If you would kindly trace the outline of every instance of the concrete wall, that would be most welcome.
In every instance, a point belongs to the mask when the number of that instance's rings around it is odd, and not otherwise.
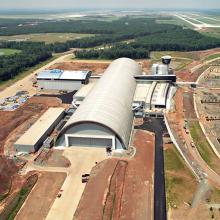
[[[70,91],[79,90],[83,85],[81,81],[62,80],[38,80],[38,87],[39,89],[50,90],[59,90]]]

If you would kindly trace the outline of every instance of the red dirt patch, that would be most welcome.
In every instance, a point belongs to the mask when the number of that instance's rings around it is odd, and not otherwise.
[[[0,124],[0,154],[2,154],[4,150],[3,145],[4,147],[4,143],[7,138],[7,137],[11,135],[11,132],[24,123],[29,119],[32,117],[36,116],[36,119],[47,110],[48,107],[56,107],[61,105],[61,100],[60,100],[56,98],[49,97],[51,98],[45,97],[32,97],[22,106],[17,109],[18,110],[8,112],[6,111],[0,111],[0,119],[1,117]]]
[[[189,119],[196,119],[197,117],[195,112],[194,107],[193,92],[191,91],[189,91],[186,93],[187,92],[183,93],[183,108],[184,106],[185,117]]]
[[[134,158],[128,159],[114,158],[103,161],[92,170],[89,182],[87,184],[77,209],[73,218],[79,220],[95,219],[109,219],[111,215],[113,219],[129,219],[134,220],[151,218],[152,214],[153,191],[154,161],[154,136],[146,132],[137,129],[135,135],[133,144],[136,148],[137,152]]]
[[[0,195],[2,195],[8,192],[9,188],[11,184],[12,177],[17,173],[18,169],[18,168],[14,162],[15,161],[7,159],[3,156],[0,156],[0,189]]]
[[[35,186],[29,195],[22,208],[19,212],[16,217],[16,220],[34,220],[45,219],[47,215],[49,210],[57,196],[62,185],[66,177],[66,173],[56,173],[44,172],[46,173],[41,173]]]
[[[109,181],[114,171],[118,161],[118,159],[110,159],[104,161],[100,163],[92,169],[92,170],[89,182],[87,184],[77,209],[74,215],[74,219],[81,220],[85,220],[89,219],[98,220],[102,219],[105,200],[108,190]]]
[[[51,149],[47,151],[41,151],[41,152],[35,161],[35,163],[45,166],[54,167],[69,167],[71,164],[69,160],[65,157],[62,155],[64,150],[58,150],[51,148],[53,149]]]
[[[30,127],[30,118],[33,124],[38,118],[38,117],[46,111],[48,107],[55,107],[61,105],[61,100],[56,98],[38,97],[31,97],[25,104],[14,111],[8,112],[4,111],[0,111],[0,132],[0,162],[1,166],[0,167],[0,194],[6,192],[10,187],[11,183],[17,179],[18,177],[17,173],[18,169],[17,164],[11,160],[9,160],[5,157],[3,155],[4,150],[8,151],[13,150],[13,145],[19,136],[23,134],[24,128],[20,129],[20,126]],[[17,188],[21,187],[18,183]],[[7,147],[6,144],[4,144],[7,143]]]
[[[139,219],[151,219],[153,207],[153,188],[154,166],[154,136],[144,131],[137,130],[134,138],[134,145],[137,150],[135,157],[129,161],[129,164],[126,172],[124,190],[122,199],[120,219],[138,220]]]
[[[102,62],[99,63],[98,61],[96,62],[89,62],[84,61],[86,62],[70,62],[58,63],[54,65],[51,66],[50,69],[54,69],[69,70],[87,70],[91,71],[95,74],[102,74],[109,65],[109,64],[107,61],[106,63]]]
[[[112,217],[112,219],[119,219],[120,217],[121,202],[124,186],[124,184],[125,174],[128,163],[125,161],[120,160],[117,164],[111,179],[104,207],[103,215],[102,219],[104,220],[108,220],[111,215]]]

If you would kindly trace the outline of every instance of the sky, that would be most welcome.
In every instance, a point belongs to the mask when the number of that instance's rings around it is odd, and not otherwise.
[[[220,0],[0,0],[0,9],[58,9],[91,8],[167,8],[180,8],[187,9],[185,8],[202,9],[211,9],[209,8],[215,9],[220,8]]]

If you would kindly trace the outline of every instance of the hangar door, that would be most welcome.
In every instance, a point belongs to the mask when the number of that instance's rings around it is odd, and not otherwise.
[[[68,138],[69,146],[73,146],[88,147],[101,147],[105,148],[108,147],[112,147],[112,138],[101,138],[85,137],[73,137],[69,136]]]

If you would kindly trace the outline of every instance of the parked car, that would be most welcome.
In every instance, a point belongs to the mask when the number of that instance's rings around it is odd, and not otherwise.
[[[90,174],[83,174],[82,177],[82,183],[87,183],[89,179]]]
[[[61,193],[58,193],[57,197],[59,198],[63,195]]]

